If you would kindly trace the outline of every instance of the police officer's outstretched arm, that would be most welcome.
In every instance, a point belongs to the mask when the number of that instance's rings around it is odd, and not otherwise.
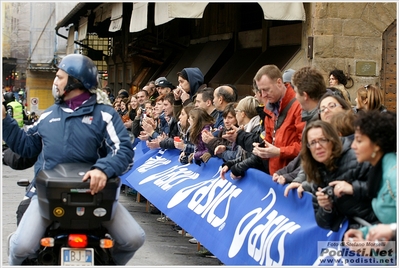
[[[31,128],[26,132],[18,125],[17,121],[10,116],[6,111],[6,108],[2,104],[2,115],[3,139],[12,151],[18,154],[22,157],[33,158],[38,156],[41,151],[42,145],[41,139],[39,135],[31,135],[36,132],[36,128]]]

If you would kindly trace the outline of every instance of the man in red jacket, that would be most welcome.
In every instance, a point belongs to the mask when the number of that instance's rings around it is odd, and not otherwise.
[[[265,129],[266,133],[265,142],[265,147],[260,147],[256,143],[253,150],[254,154],[264,159],[269,159],[269,173],[272,174],[286,165],[299,154],[301,146],[302,132],[305,125],[301,117],[302,109],[300,103],[295,98],[295,92],[290,84],[283,85],[282,74],[278,67],[274,65],[265,65],[259,69],[254,78],[257,88],[261,91],[262,97],[267,104],[265,107],[265,112],[268,116],[265,117]],[[276,123],[284,119],[281,123]]]

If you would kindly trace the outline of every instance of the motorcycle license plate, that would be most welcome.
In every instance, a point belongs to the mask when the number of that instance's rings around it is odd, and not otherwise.
[[[61,266],[94,266],[94,250],[91,248],[62,248],[61,251],[62,260],[61,261]]]

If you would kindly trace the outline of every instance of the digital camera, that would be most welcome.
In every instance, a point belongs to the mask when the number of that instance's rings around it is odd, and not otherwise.
[[[322,192],[327,195],[328,195],[329,198],[332,198],[334,194],[334,190],[333,186],[329,186],[331,185],[325,187],[320,191]]]

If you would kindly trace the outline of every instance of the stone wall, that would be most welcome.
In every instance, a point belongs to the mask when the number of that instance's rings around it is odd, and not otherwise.
[[[349,73],[355,84],[349,90],[353,104],[355,97],[357,88],[366,84],[374,84],[379,85],[379,78],[382,60],[382,37],[385,30],[393,23],[397,16],[397,3],[332,3],[324,2],[322,3],[309,3],[305,5],[307,17],[303,29],[303,51],[291,62],[290,67],[296,69],[308,65],[318,68],[325,76],[328,85],[328,72],[335,67]],[[371,61],[376,63],[376,76],[356,76],[355,71],[357,61]],[[307,54],[308,36],[314,36],[313,51],[313,59],[308,59]]]

